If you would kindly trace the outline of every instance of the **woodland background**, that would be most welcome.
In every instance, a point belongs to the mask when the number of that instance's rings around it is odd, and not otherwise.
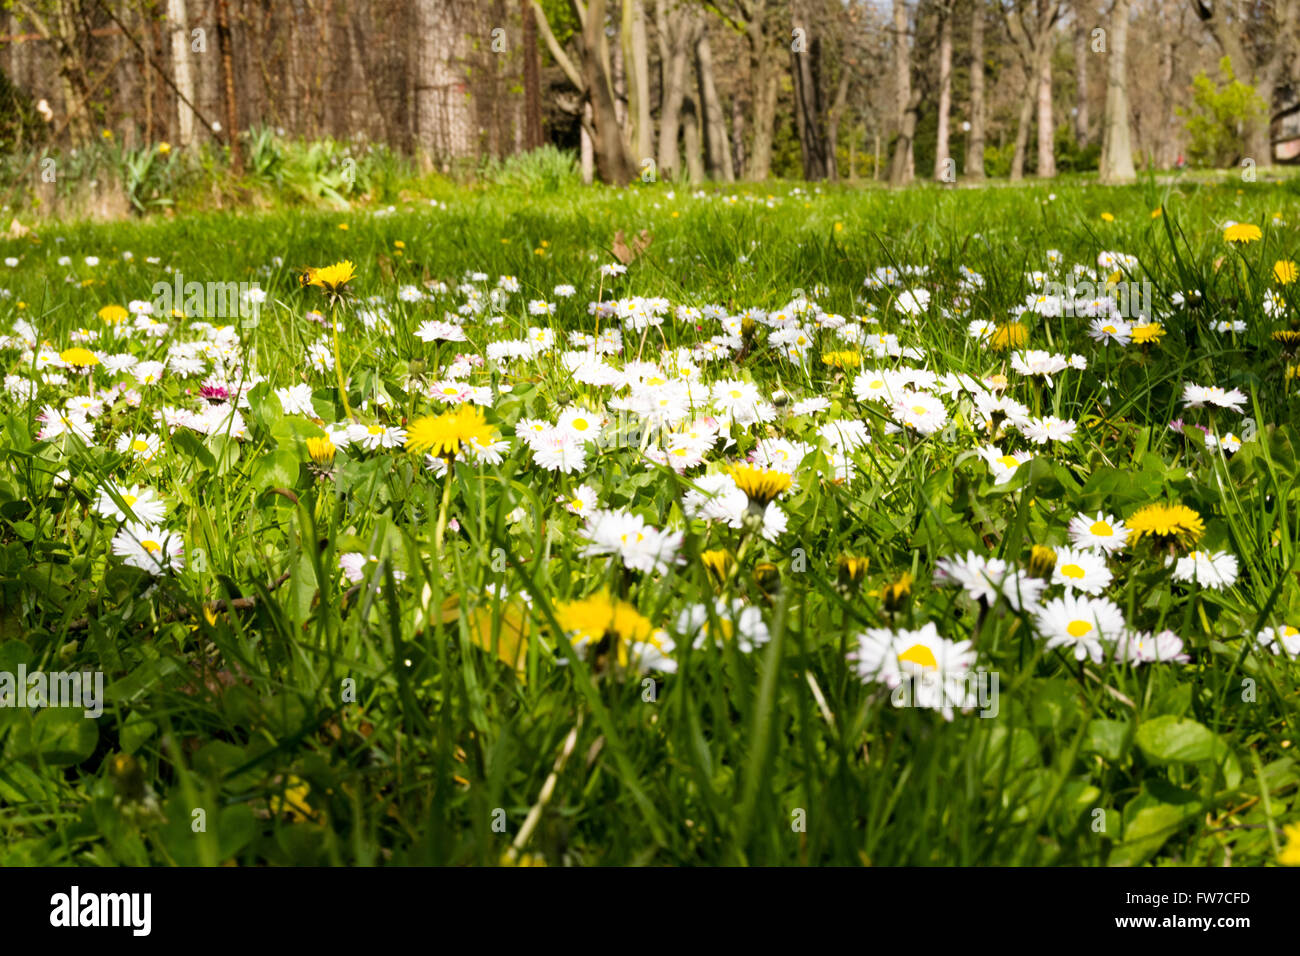
[[[1103,181],[1125,181],[1147,166],[1272,164],[1275,141],[1291,138],[1298,73],[1296,0],[1227,3],[1201,0],[915,0],[716,0],[4,0],[0,5],[0,150],[10,154],[70,150],[109,139],[123,149],[208,146],[239,168],[262,137],[383,145],[443,174],[462,174],[542,146],[574,151],[585,179],[761,180],[773,176],[819,180],[954,181],[1098,170]]]

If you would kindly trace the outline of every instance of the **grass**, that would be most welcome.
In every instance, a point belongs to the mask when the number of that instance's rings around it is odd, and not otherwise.
[[[1297,257],[1298,192],[1292,185],[1148,183],[1122,190],[1075,184],[991,190],[863,191],[778,185],[700,194],[656,184],[625,190],[507,186],[347,213],[211,214],[105,225],[52,225],[3,245],[0,312],[9,399],[0,418],[0,671],[102,671],[107,699],[97,720],[74,708],[0,707],[0,864],[872,864],[1263,865],[1282,858],[1297,817],[1297,661],[1259,644],[1262,629],[1298,623],[1294,359],[1269,334],[1288,327],[1296,286],[1276,283],[1273,262]],[[738,353],[699,365],[702,381],[744,379],[778,407],[771,423],[729,425],[701,463],[680,474],[646,457],[662,436],[561,364],[569,332],[600,333],[619,321],[589,314],[589,300],[662,296],[674,305],[777,311],[805,296],[874,336],[888,331],[924,357],[879,357],[802,317],[815,344],[801,363],[782,356],[765,324],[745,328]],[[1075,514],[1128,516],[1150,502],[1183,502],[1205,519],[1201,550],[1235,554],[1241,573],[1224,590],[1176,581],[1164,559],[1187,546],[1136,542],[1110,558],[1108,596],[1135,630],[1176,632],[1189,659],[1130,665],[1047,647],[1033,615],[932,580],[937,560],[971,551],[1027,568],[1033,545],[1063,548]],[[305,442],[346,417],[333,372],[310,364],[313,345],[333,354],[326,296],[298,282],[299,269],[354,261],[338,347],[358,420],[394,428],[446,410],[427,391],[458,354],[485,356],[487,343],[554,329],[554,350],[465,368],[468,384],[487,388],[486,419],[511,444],[499,465],[458,462],[445,479],[407,450],[340,447],[329,465],[313,463]],[[1166,334],[1153,346],[1101,346],[1081,318],[1028,316],[1028,346],[1087,359],[1045,385],[967,333],[969,321],[1016,319],[1051,248],[1065,269],[1115,250],[1138,258],[1125,279],[1149,283]],[[1007,427],[997,443],[1035,455],[1000,484],[977,451],[991,440],[968,396],[941,397],[949,420],[932,434],[892,426],[889,406],[854,398],[855,373],[820,361],[832,351],[859,352],[865,365],[1009,378],[1008,392],[1032,412],[1077,422],[1074,440],[1035,446]],[[931,621],[951,641],[972,640],[980,670],[998,674],[997,716],[894,706],[881,682],[863,680],[846,656],[869,629],[918,630]],[[754,520],[688,517],[690,495],[710,475],[777,438],[809,445],[779,503],[788,527],[769,541]],[[90,420],[90,439],[39,440],[41,407],[135,378],[47,365],[85,327],[98,353],[162,359],[193,341],[200,369],[122,391]],[[198,282],[258,282],[269,294],[256,323],[194,314],[115,339],[98,310],[152,297],[170,269]],[[563,505],[585,483],[601,505],[681,533],[680,563],[648,572],[584,552],[583,520]],[[184,549],[184,565],[153,575],[112,553],[119,526],[96,503],[108,483],[154,488]],[[641,673],[607,635],[581,655],[568,639],[576,601],[605,591],[672,638],[675,671]],[[521,418],[551,421],[570,406],[607,414],[613,435],[570,474],[545,470],[514,435]],[[661,326],[627,326],[613,363],[662,362],[723,332],[718,320],[667,316]],[[239,437],[229,422],[165,429],[155,412],[205,407],[198,386],[214,374],[236,390],[254,376]],[[1184,382],[1242,389],[1246,412],[1184,408]],[[478,299],[486,308],[460,316],[468,342],[421,341],[416,328]],[[834,419],[860,420],[872,442],[839,458],[816,428]],[[644,228],[653,239],[622,276],[601,276],[621,231],[627,244]],[[747,651],[729,618],[731,602],[757,610],[765,638]],[[881,266],[929,268],[898,286],[868,289],[862,280]],[[694,605],[720,641],[697,647],[678,619]],[[1225,219],[1260,224],[1262,240],[1232,247],[1220,235]],[[274,389],[309,384],[311,413],[286,413]],[[1238,451],[1208,448],[1191,422],[1246,438]],[[128,432],[160,440],[149,460],[115,450]],[[708,550],[730,551],[735,569],[720,583],[699,559]],[[930,290],[929,309],[912,320],[897,306],[903,290]],[[791,417],[791,403],[820,395],[827,410]],[[844,554],[869,559],[861,581],[840,570]],[[369,557],[355,582],[339,569],[347,554]],[[500,275],[516,277],[519,290],[490,300]],[[1286,302],[1280,317],[1262,309],[1270,288]],[[554,302],[554,316],[529,315],[532,299]],[[983,276],[982,288],[962,286],[962,266]],[[1203,297],[1188,308],[1170,297],[1195,288]],[[1222,320],[1245,321],[1244,332],[1214,332]]]

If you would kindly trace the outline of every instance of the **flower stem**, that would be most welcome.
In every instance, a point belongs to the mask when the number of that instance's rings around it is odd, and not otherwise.
[[[454,469],[454,459],[444,459],[447,464],[443,492],[436,525],[434,542],[435,558],[440,566],[443,543],[447,522],[451,492],[451,487]]]
[[[341,359],[338,332],[337,312],[338,314],[337,299],[331,305],[331,325],[333,349],[338,390],[344,407],[345,415],[348,419],[353,420],[354,416],[350,407]]]

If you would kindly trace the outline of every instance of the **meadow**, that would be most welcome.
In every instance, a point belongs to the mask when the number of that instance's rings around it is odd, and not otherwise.
[[[103,674],[102,715],[73,706],[0,706],[0,864],[418,864],[1267,865],[1300,862],[1296,721],[1300,711],[1300,469],[1296,455],[1300,189],[1291,182],[1149,182],[1120,189],[1065,182],[1014,189],[859,189],[825,186],[450,189],[368,208],[184,214],[103,224],[46,224],[0,242],[0,674]],[[242,284],[237,300],[185,296],[183,282]]]

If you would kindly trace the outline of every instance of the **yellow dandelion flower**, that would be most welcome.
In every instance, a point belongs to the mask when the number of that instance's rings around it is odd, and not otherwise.
[[[100,364],[99,357],[89,350],[81,347],[72,347],[60,353],[60,359],[66,364],[75,368],[87,369]]]
[[[455,411],[436,416],[425,416],[415,420],[408,425],[405,446],[408,450],[448,458],[454,457],[462,445],[474,443],[485,445],[494,440],[494,430],[486,421],[482,411],[475,406],[463,404]]]
[[[171,144],[165,141],[159,143],[157,147],[158,154],[167,155],[171,152],[172,148]]]
[[[1132,341],[1136,344],[1143,345],[1156,343],[1165,333],[1163,326],[1158,322],[1132,326],[1131,331]]]
[[[1116,219],[1113,214],[1109,212],[1101,212],[1100,218],[1105,222],[1112,222]]]
[[[129,318],[129,313],[126,308],[115,304],[110,304],[100,309],[97,314],[101,320],[110,325],[117,324]]]
[[[304,284],[318,287],[332,295],[339,295],[344,289],[356,276],[354,264],[349,260],[344,260],[322,268],[307,269],[302,279]]]
[[[827,352],[822,355],[822,361],[826,366],[843,370],[856,369],[862,365],[862,358],[859,353],[848,350]]]
[[[633,644],[647,644],[666,652],[665,635],[659,630],[631,604],[602,591],[581,600],[555,603],[555,618],[576,648],[595,648],[604,653],[614,652],[614,656],[620,666],[627,666],[631,660],[629,652]]]
[[[996,351],[1003,351],[1022,346],[1028,341],[1028,329],[1023,323],[1015,322],[998,325],[989,338],[989,347]]]
[[[1273,274],[1277,282],[1282,285],[1287,285],[1292,284],[1300,273],[1295,262],[1288,260],[1280,260],[1274,263]]]
[[[1179,541],[1189,544],[1194,543],[1201,538],[1205,531],[1203,519],[1196,511],[1184,505],[1171,505],[1156,503],[1142,507],[1125,521],[1130,533],[1130,540],[1135,544],[1144,536],[1163,541]]]
[[[1283,832],[1288,841],[1286,846],[1279,855],[1278,860],[1280,864],[1292,866],[1300,866],[1300,822],[1285,825]]]
[[[789,488],[793,478],[787,473],[775,470],[758,468],[747,464],[738,464],[730,467],[727,472],[741,491],[745,492],[751,503],[764,507]]]
[[[1259,227],[1248,223],[1236,223],[1223,230],[1223,239],[1230,243],[1243,244],[1259,240],[1263,237]]]
[[[319,465],[328,465],[333,461],[337,448],[328,436],[306,438],[306,446],[311,459]]]

